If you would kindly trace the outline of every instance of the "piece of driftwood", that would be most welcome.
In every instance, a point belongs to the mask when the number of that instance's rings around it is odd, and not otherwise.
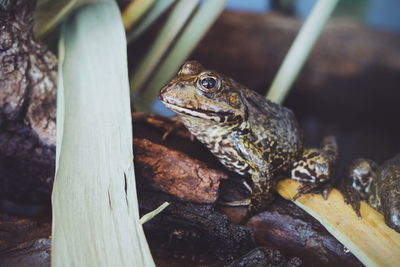
[[[268,210],[250,218],[246,225],[254,230],[254,235],[257,242],[261,245],[274,247],[280,250],[283,254],[300,256],[305,266],[339,266],[362,266],[362,264],[335,238],[315,219],[292,203],[281,198],[277,198],[267,209]]]
[[[55,113],[56,75],[57,61],[54,55],[44,46],[33,39],[32,28],[32,12],[36,1],[15,0],[17,1],[5,1],[0,14],[0,149],[0,163],[1,167],[0,178],[2,185],[0,189],[0,196],[30,203],[48,201],[54,173],[55,157]]]
[[[305,266],[315,265],[320,266],[336,266],[339,264],[345,266],[361,266],[361,263],[334,237],[314,218],[291,202],[285,200],[276,193],[275,199],[265,210],[249,218],[249,215],[246,207],[236,208],[221,206],[219,209],[229,217],[230,221],[237,223],[241,223],[249,227],[253,230],[255,239],[259,245],[271,247],[278,249],[285,255],[295,256],[300,257]],[[240,182],[231,179],[222,182],[220,189],[220,199],[233,200],[230,197],[234,196],[234,199],[243,199],[248,197],[248,193],[244,190]]]
[[[193,157],[189,151],[194,151],[199,144],[198,142],[191,142],[190,136],[186,130],[181,129],[175,133],[168,136],[168,142],[162,141],[162,136],[172,130],[177,125],[168,118],[153,115],[147,116],[136,112],[133,117],[135,123],[134,134],[135,171],[142,177],[145,177],[144,181],[151,184],[153,188],[176,196],[182,200],[198,203],[205,203],[212,204],[217,200],[220,181],[229,177],[226,173],[207,166],[207,163]],[[170,143],[178,141],[179,135],[181,139],[181,143],[186,143],[178,147]],[[178,148],[186,147],[186,153]]]
[[[134,138],[134,149],[137,156],[136,161],[136,172],[141,172],[148,178],[147,181],[151,183],[154,188],[176,196],[183,200],[199,203],[213,203],[217,200],[218,194],[219,180],[227,178],[227,175],[222,172],[208,168],[205,163],[194,159],[184,153],[172,150],[163,146],[156,144],[147,139]]]
[[[280,252],[276,250],[263,247],[259,247],[251,251],[247,254],[236,260],[227,265],[229,267],[247,266],[258,267],[293,267],[300,266],[303,262],[298,258],[293,258],[287,261],[284,256]]]
[[[43,267],[50,266],[50,247],[51,243],[50,238],[51,228],[51,224],[47,223],[42,223],[29,219],[8,216],[0,213],[0,266],[16,267],[19,266],[39,266]]]
[[[152,249],[159,252],[161,244],[170,257],[180,258],[185,262],[189,261],[193,264],[197,262],[215,262],[226,263],[243,255],[252,249],[256,247],[250,228],[240,225],[230,224],[226,216],[218,212],[210,205],[202,205],[186,202],[182,202],[175,198],[165,194],[159,193],[142,191],[139,195],[139,203],[141,212],[144,213],[154,210],[165,201],[172,203],[166,209],[144,225]]]
[[[300,197],[295,203],[308,213],[321,222],[324,227],[344,245],[363,263],[368,266],[397,266],[400,261],[400,234],[386,225],[384,221],[383,216],[368,205],[361,203],[361,214],[363,219],[358,218],[351,206],[344,203],[343,197],[335,188],[329,195],[328,200],[324,201],[320,195],[316,195],[310,194]],[[277,191],[283,196],[288,199],[293,198],[299,185],[300,184],[292,180],[285,180],[278,183]]]

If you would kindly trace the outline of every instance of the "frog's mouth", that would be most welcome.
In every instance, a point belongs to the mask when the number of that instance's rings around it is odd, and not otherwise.
[[[197,109],[193,109],[183,108],[179,106],[165,102],[163,102],[166,107],[175,112],[179,114],[183,114],[191,116],[208,120],[212,120],[218,122],[222,122],[220,123],[227,121],[227,117],[228,118],[232,117],[232,114],[228,112],[218,111],[220,112],[215,112],[207,110]]]

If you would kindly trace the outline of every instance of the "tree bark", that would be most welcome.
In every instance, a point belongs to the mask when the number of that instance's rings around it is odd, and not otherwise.
[[[56,75],[57,59],[45,46],[34,40],[32,30],[32,17],[35,1],[18,0],[7,3],[3,1],[2,5],[3,9],[0,13],[0,149],[0,180],[1,184],[0,193],[3,198],[10,198],[21,201],[30,202],[42,202],[49,199],[54,172],[55,159],[56,121],[55,115]]]

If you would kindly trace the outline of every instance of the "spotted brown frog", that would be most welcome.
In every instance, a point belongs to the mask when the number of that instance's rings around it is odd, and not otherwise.
[[[379,166],[371,160],[365,159],[355,159],[350,165],[347,171],[345,186],[343,186],[346,203],[351,204],[359,217],[361,217],[360,210],[360,201],[362,200],[367,202],[374,208],[383,214],[386,224],[398,232],[400,232],[400,153],[393,158],[388,160],[383,164]]]
[[[296,196],[306,193],[318,191],[322,186],[329,184],[337,157],[337,147],[335,138],[331,137],[324,138],[320,149],[305,149],[300,128],[292,111],[278,104],[271,102],[255,92],[246,88],[235,81],[214,71],[207,70],[199,63],[195,61],[189,61],[183,65],[177,75],[166,85],[160,90],[160,98],[167,107],[176,113],[187,129],[213,153],[225,167],[242,175],[251,176],[251,208],[258,210],[271,199],[271,189],[278,178],[288,176],[303,183]]]

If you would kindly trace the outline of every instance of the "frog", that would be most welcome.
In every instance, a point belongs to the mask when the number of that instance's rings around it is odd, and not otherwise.
[[[365,201],[371,206],[379,212],[383,214],[385,223],[391,228],[400,233],[400,153],[380,165],[370,159],[358,158],[352,161],[347,168],[344,181],[342,185],[341,190],[344,195],[345,203],[350,204],[360,219],[362,218],[360,210],[360,202]]]
[[[178,118],[195,138],[205,145],[218,160],[229,170],[249,178],[250,186],[246,183],[251,198],[237,202],[225,203],[233,206],[237,205],[249,206],[250,211],[258,211],[265,207],[273,198],[273,188],[280,179],[288,176],[302,183],[293,199],[307,193],[320,193],[326,198],[330,189],[338,152],[336,139],[332,136],[328,136],[323,139],[320,148],[306,148],[302,131],[294,114],[290,109],[269,100],[232,79],[215,71],[209,70],[196,61],[188,61],[182,66],[177,74],[160,90],[159,97],[166,107],[176,113]]]

